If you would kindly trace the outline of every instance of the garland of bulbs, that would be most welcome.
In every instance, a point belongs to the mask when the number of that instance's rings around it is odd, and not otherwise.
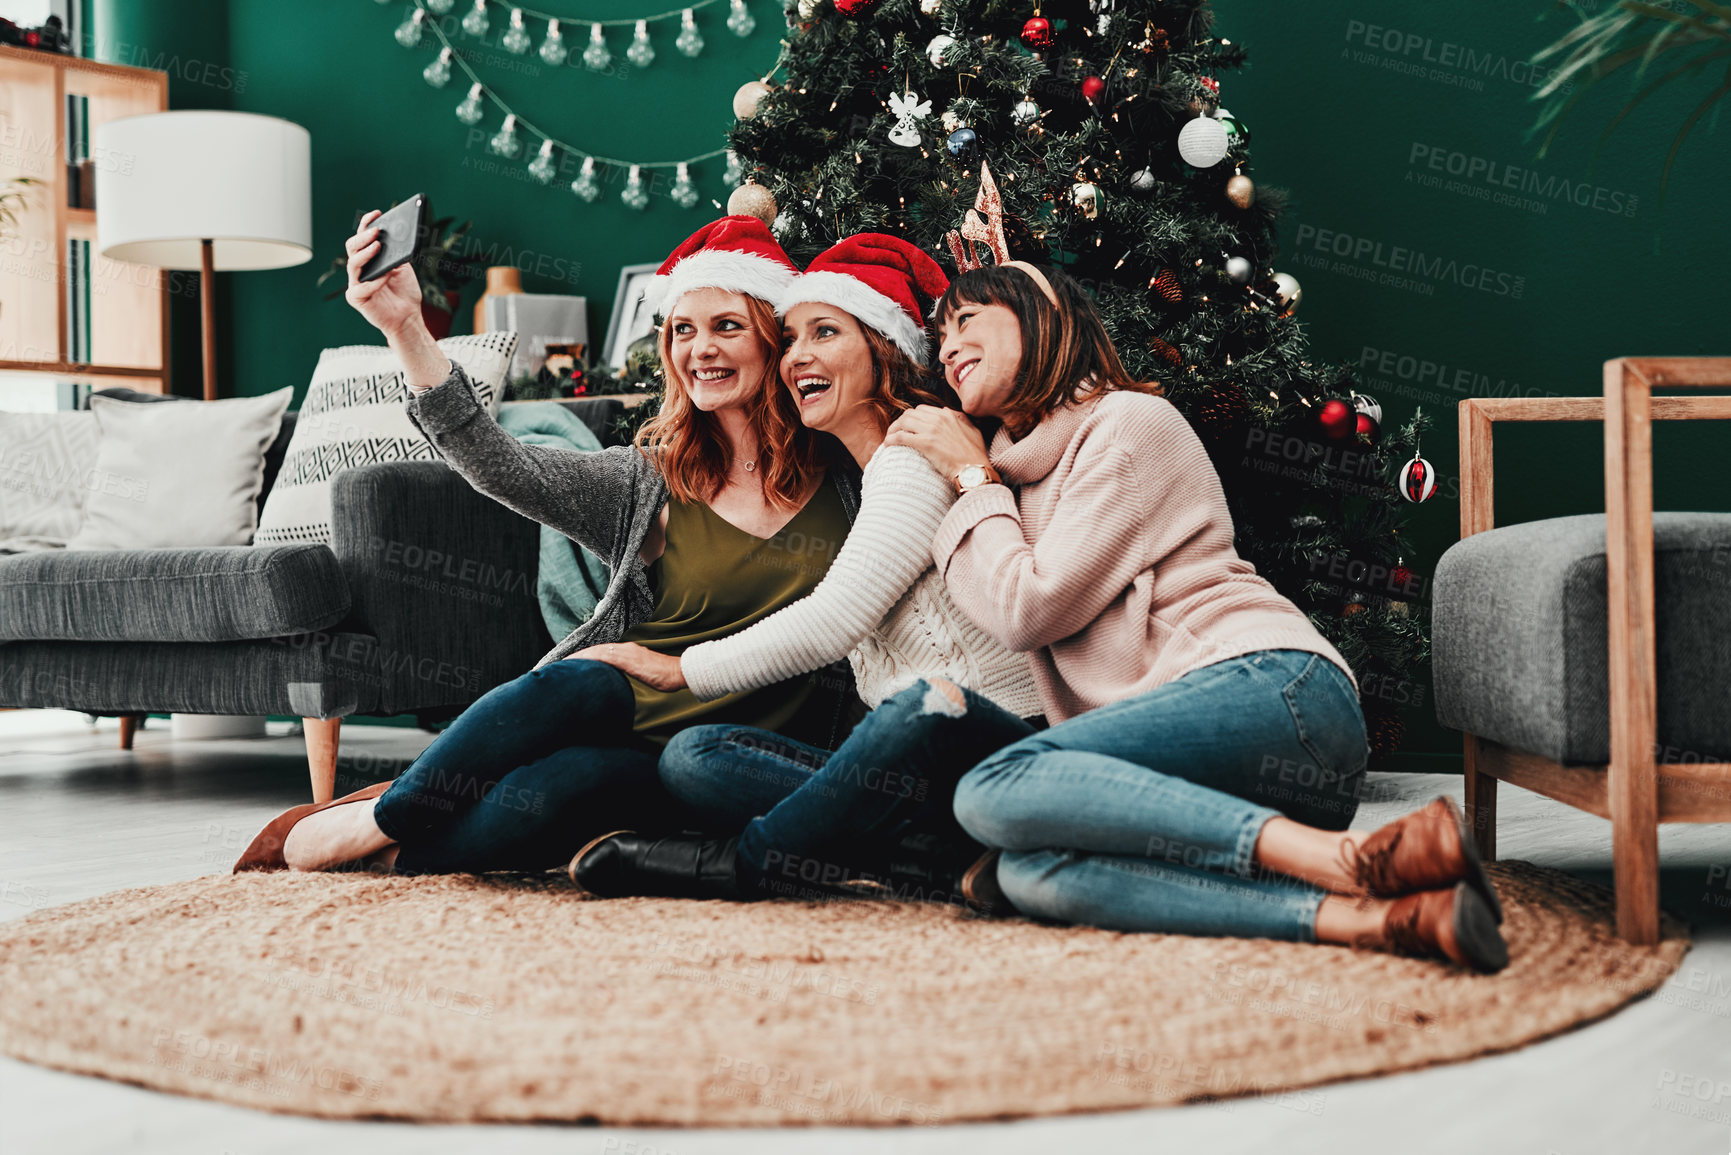
[[[456,0],[414,0],[414,10],[395,31],[395,40],[406,49],[418,47],[427,28],[441,44],[440,55],[422,70],[423,79],[434,88],[443,88],[451,81],[453,64],[467,76],[471,85],[454,112],[461,122],[472,127],[486,118],[484,99],[496,104],[503,115],[502,125],[489,141],[489,151],[508,160],[518,158],[525,150],[516,130],[520,127],[543,141],[526,171],[538,184],[549,185],[557,174],[556,149],[584,159],[580,171],[570,186],[572,193],[591,204],[602,195],[598,164],[629,170],[620,201],[633,210],[646,209],[650,198],[642,177],[645,169],[674,168],[677,176],[668,196],[682,209],[693,209],[700,199],[689,165],[726,155],[725,180],[735,186],[743,178],[742,166],[729,148],[717,149],[678,161],[637,162],[593,154],[552,137],[514,112],[458,54],[437,21],[426,18],[450,13]],[[647,68],[656,56],[648,31],[649,24],[679,16],[682,26],[674,44],[685,57],[699,56],[705,44],[695,21],[695,11],[724,1],[700,0],[683,8],[644,18],[569,21],[590,24],[590,39],[580,58],[585,67],[599,71],[610,67],[614,59],[603,32],[607,26],[634,25],[633,39],[624,56],[636,68]],[[533,44],[525,17],[546,21],[547,28],[537,55],[552,68],[565,64],[569,56],[558,17],[513,5],[499,45],[515,55],[525,55]],[[744,0],[730,0],[726,28],[739,38],[749,37],[757,25]],[[461,20],[461,29],[470,36],[484,38],[490,26],[489,0],[477,0]]]

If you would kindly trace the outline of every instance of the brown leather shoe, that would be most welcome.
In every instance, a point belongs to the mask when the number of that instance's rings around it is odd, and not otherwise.
[[[288,833],[296,823],[313,813],[346,803],[375,798],[382,794],[393,782],[387,781],[374,784],[346,796],[321,803],[305,804],[291,808],[270,822],[255,838],[233,867],[233,873],[256,870],[287,870],[282,852]]]
[[[1508,964],[1507,947],[1487,902],[1464,881],[1448,889],[1427,890],[1394,900],[1385,916],[1380,940],[1361,940],[1353,944],[1409,956],[1443,958],[1485,973],[1500,971]]]
[[[1502,908],[1494,887],[1480,859],[1460,808],[1450,796],[1440,796],[1420,809],[1376,830],[1355,848],[1344,848],[1341,865],[1368,895],[1391,897],[1444,887],[1463,880],[1486,902],[1496,922],[1504,920]]]
[[[992,916],[1013,916],[1018,913],[999,885],[997,871],[1002,851],[995,849],[988,851],[973,863],[963,875],[959,887],[965,899],[975,911]]]

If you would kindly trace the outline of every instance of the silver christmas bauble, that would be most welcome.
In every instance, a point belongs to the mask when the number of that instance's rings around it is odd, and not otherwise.
[[[944,53],[956,44],[955,38],[947,34],[940,34],[927,43],[926,54],[933,68],[944,68]]]
[[[1156,187],[1156,177],[1150,168],[1144,167],[1134,173],[1130,179],[1131,188],[1138,192],[1150,192]]]
[[[936,17],[939,13],[941,4],[941,0],[920,0],[919,6],[922,14],[928,17]]]
[[[1102,198],[1097,186],[1088,182],[1080,182],[1073,186],[1071,193],[1072,202],[1087,220],[1098,219]]]
[[[1197,168],[1208,168],[1220,162],[1227,155],[1229,140],[1226,128],[1216,119],[1206,116],[1197,116],[1186,123],[1178,136],[1178,148],[1181,156],[1186,163]]]
[[[1296,278],[1287,273],[1276,273],[1274,277],[1277,295],[1283,310],[1287,313],[1295,311],[1301,301],[1302,289]]]
[[[1019,126],[1025,126],[1037,120],[1041,114],[1040,106],[1030,97],[1025,97],[1014,106],[1011,113],[1013,122]]]
[[[771,88],[760,80],[752,80],[741,86],[735,93],[732,106],[734,114],[738,119],[750,119],[756,115],[761,100],[771,92]]]
[[[1241,256],[1232,256],[1225,263],[1225,271],[1229,279],[1235,284],[1243,285],[1249,282],[1253,272],[1253,266],[1249,260]]]

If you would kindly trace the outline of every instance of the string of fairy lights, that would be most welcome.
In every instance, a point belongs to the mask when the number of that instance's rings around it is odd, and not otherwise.
[[[395,31],[395,40],[406,49],[418,48],[429,30],[440,46],[439,55],[422,69],[423,80],[436,89],[445,88],[459,69],[470,84],[454,115],[471,128],[487,118],[487,102],[496,106],[502,121],[488,142],[491,153],[510,161],[526,152],[520,132],[541,140],[525,170],[533,181],[549,186],[559,173],[559,152],[582,159],[579,173],[569,186],[572,193],[589,204],[598,200],[602,192],[602,166],[624,169],[628,174],[619,198],[628,209],[646,209],[650,199],[643,175],[646,170],[673,169],[676,176],[667,196],[682,209],[692,209],[701,198],[690,171],[692,165],[726,156],[725,179],[730,186],[739,185],[744,173],[737,156],[724,147],[679,160],[637,161],[594,154],[547,133],[511,108],[469,65],[436,18],[451,13],[458,0],[415,0],[413,9]],[[480,41],[492,27],[492,6],[508,10],[506,29],[497,43],[512,55],[526,56],[535,45],[528,23],[532,20],[545,25],[536,55],[549,67],[564,67],[571,57],[562,26],[589,25],[589,40],[577,59],[589,70],[603,71],[613,66],[614,58],[605,29],[630,25],[634,32],[623,56],[636,69],[648,68],[657,57],[649,26],[678,18],[681,27],[673,43],[682,56],[699,56],[706,45],[696,20],[697,11],[726,3],[729,10],[724,26],[736,37],[748,38],[757,26],[745,0],[703,0],[659,14],[639,18],[574,20],[522,7],[497,4],[492,0],[475,0],[459,22],[463,33]]]

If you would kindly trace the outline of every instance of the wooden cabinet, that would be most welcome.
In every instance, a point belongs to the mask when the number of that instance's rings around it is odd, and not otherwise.
[[[69,208],[67,96],[80,94],[89,102],[85,141],[97,125],[113,119],[167,110],[168,77],[165,72],[109,64],[0,45],[0,182],[24,175],[42,183],[30,186],[28,207],[0,241],[0,409],[8,409],[8,393],[51,382],[88,382],[98,389],[120,384],[147,391],[168,391],[170,271],[103,258],[96,251],[96,222],[101,204],[92,209]],[[90,265],[87,275],[88,357],[69,346],[68,240],[89,241]],[[94,168],[128,165],[128,157],[91,157]],[[182,277],[195,293],[197,279]]]

